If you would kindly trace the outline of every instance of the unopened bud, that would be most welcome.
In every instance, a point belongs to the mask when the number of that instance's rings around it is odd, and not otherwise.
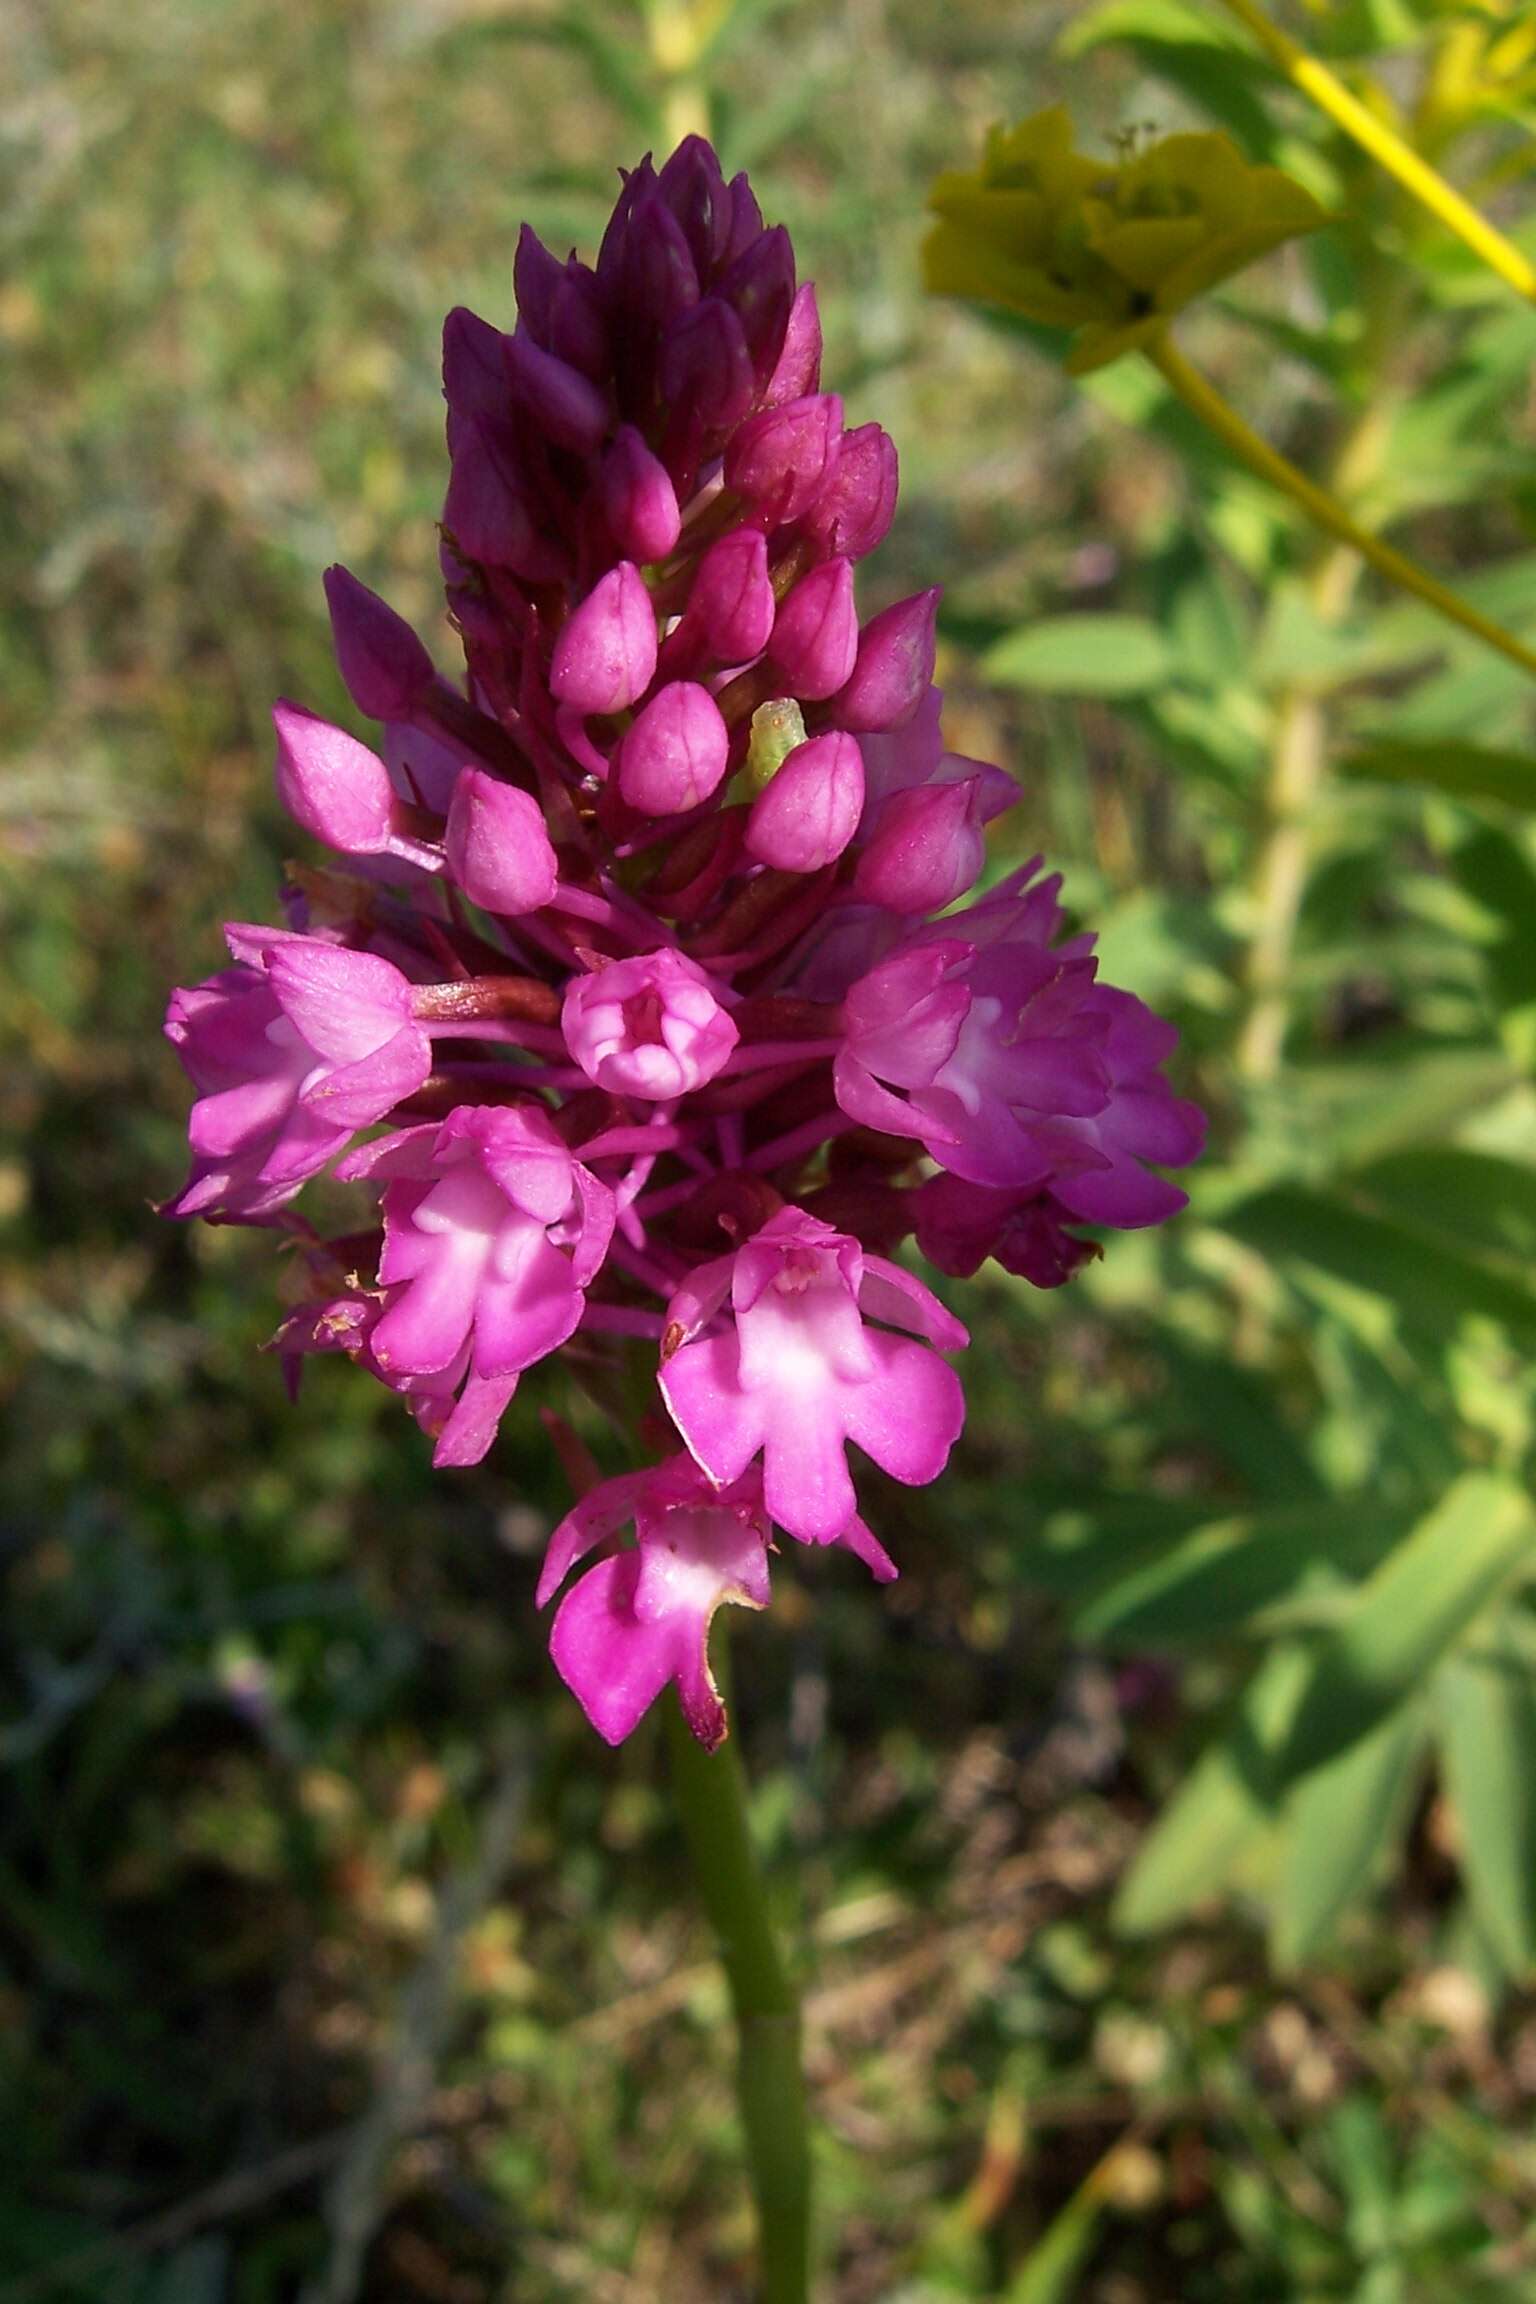
[[[272,711],[277,737],[276,782],[281,805],[300,827],[342,854],[365,855],[384,851],[391,838],[395,798],[385,761],[346,731],[284,699]]]
[[[720,299],[711,296],[684,313],[668,333],[662,345],[659,371],[662,396],[672,409],[674,424],[693,422],[702,433],[721,433],[739,424],[753,405],[756,381],[745,335],[735,312]]]
[[[864,782],[862,759],[856,739],[838,730],[796,747],[752,806],[746,829],[746,846],[760,861],[780,870],[805,873],[817,871],[843,853],[855,833],[863,806]]]
[[[822,333],[814,287],[809,281],[797,290],[779,357],[764,393],[764,405],[771,410],[789,401],[815,394],[819,382],[822,347]]]
[[[746,664],[764,649],[775,624],[775,600],[768,568],[766,541],[760,530],[743,527],[720,538],[704,553],[689,598],[688,617],[698,628],[711,655],[723,666]]]
[[[795,295],[795,263],[788,232],[781,226],[760,233],[729,268],[718,282],[717,294],[733,308],[740,323],[756,382],[766,385],[780,357]]]
[[[442,365],[444,394],[448,404],[450,426],[456,427],[465,417],[503,417],[508,409],[509,389],[505,361],[506,340],[501,331],[462,305],[450,311],[444,322]]]
[[[980,778],[916,788],[893,795],[879,811],[874,835],[860,857],[854,883],[855,896],[906,916],[941,910],[973,884],[984,860]]]
[[[607,572],[570,616],[555,642],[550,673],[550,690],[561,703],[585,714],[610,714],[626,708],[643,695],[655,672],[657,655],[656,622],[649,595],[636,567],[625,560]]]
[[[367,716],[381,721],[408,719],[414,706],[433,684],[435,676],[429,651],[404,619],[346,569],[338,565],[325,570],[324,581],[338,666],[353,703]]]
[[[684,138],[664,164],[657,178],[657,189],[683,231],[701,279],[712,275],[726,255],[731,232],[733,205],[717,156],[707,140],[696,134]]]
[[[549,902],[556,890],[558,867],[542,814],[535,800],[527,793],[476,768],[464,768],[456,781],[446,824],[445,847],[451,875],[471,901],[489,911],[511,916],[530,912]]]
[[[608,426],[608,408],[603,396],[586,376],[537,344],[526,331],[505,340],[505,364],[514,395],[548,439],[583,455],[598,447]]]
[[[932,681],[935,657],[935,624],[940,592],[936,587],[893,605],[871,620],[860,634],[854,671],[835,703],[839,724],[856,732],[885,732],[905,725],[913,718]]]
[[[505,428],[471,416],[456,428],[452,448],[452,468],[443,513],[444,528],[463,555],[486,566],[505,568],[528,582],[556,580],[566,572],[566,554],[562,543],[539,517],[517,469]]]
[[[809,508],[828,479],[842,429],[842,403],[838,395],[813,395],[755,415],[737,430],[724,452],[724,479],[728,490],[752,503],[759,518],[771,527],[797,518]]]
[[[699,684],[680,680],[665,687],[645,706],[620,742],[617,755],[617,778],[621,797],[631,806],[652,817],[680,813],[707,800],[722,782],[728,763],[730,735],[713,697]]]
[[[840,558],[825,562],[800,580],[779,608],[769,647],[772,660],[782,673],[785,687],[805,701],[826,700],[846,683],[856,664],[859,636],[851,563]]]
[[[599,482],[603,513],[615,541],[631,560],[643,564],[665,558],[677,544],[681,523],[675,490],[667,471],[633,425],[621,427],[603,459]]]
[[[827,481],[803,519],[802,534],[814,549],[827,553],[842,553],[854,561],[868,555],[885,537],[894,515],[898,490],[898,466],[894,444],[879,425],[871,423],[843,436]]]

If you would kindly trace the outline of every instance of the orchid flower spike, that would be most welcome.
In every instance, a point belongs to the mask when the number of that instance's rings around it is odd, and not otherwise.
[[[858,1508],[859,1460],[913,1487],[939,1480],[963,1426],[962,1323],[897,1255],[904,1241],[954,1279],[992,1260],[1040,1288],[1062,1285],[1099,1250],[1091,1231],[1160,1222],[1184,1200],[1167,1174],[1198,1155],[1203,1117],[1168,1084],[1175,1034],[1129,992],[1106,984],[1038,861],[988,887],[988,834],[1017,796],[1006,770],[947,750],[934,671],[939,594],[931,587],[861,619],[858,587],[896,509],[896,448],[821,386],[821,322],[788,240],[694,137],[663,165],[632,169],[591,262],[519,240],[513,314],[450,313],[442,345],[449,470],[440,531],[445,604],[464,656],[450,671],[388,603],[340,567],[325,578],[339,671],[363,729],[277,705],[277,791],[293,820],[332,860],[295,868],[283,927],[230,927],[231,965],[172,998],[165,1028],[192,1082],[191,1169],[167,1216],[284,1228],[302,1285],[272,1343],[292,1384],[313,1356],[340,1357],[399,1397],[449,1468],[482,1462],[525,1382],[543,1393],[563,1366],[605,1402],[630,1401],[627,1455],[659,1460],[593,1488],[554,1531],[540,1584],[555,1667],[601,1735],[617,1743],[669,1687],[706,1747],[726,1729],[707,1649],[717,1609],[768,1607],[770,1553],[804,1568],[806,1548],[854,1556],[882,1583],[897,1570]],[[982,185],[948,188],[934,263],[1034,263],[998,234],[1101,198],[1051,118],[996,144]],[[1239,217],[1246,191],[1223,154],[1169,146],[1188,229],[1156,283],[1160,307],[1305,216]],[[1068,319],[1121,328],[1120,286],[1145,260],[1143,209],[1163,184],[1150,166],[1121,171]],[[329,1239],[289,1206],[325,1169],[357,1204]]]

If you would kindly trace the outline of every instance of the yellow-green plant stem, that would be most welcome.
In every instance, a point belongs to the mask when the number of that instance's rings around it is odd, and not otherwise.
[[[1257,434],[1164,334],[1143,347],[1147,357],[1188,410],[1248,468],[1294,502],[1316,526],[1358,554],[1389,581],[1422,601],[1439,614],[1536,678],[1536,653],[1401,553],[1361,527],[1331,494],[1311,480]]]
[[[696,0],[646,0],[644,12],[650,58],[660,81],[660,128],[663,142],[669,151],[691,134],[708,138],[711,132],[709,92],[701,67],[711,25]]]
[[[1264,799],[1267,829],[1254,877],[1254,918],[1245,967],[1247,1009],[1234,1053],[1239,1076],[1257,1084],[1272,1080],[1279,1072],[1290,1011],[1289,987],[1293,946],[1306,884],[1315,819],[1326,775],[1327,733],[1323,703],[1315,691],[1293,683],[1277,700],[1270,773]],[[1358,563],[1354,554],[1329,546],[1307,588],[1321,621],[1332,622],[1342,612]]]
[[[811,2271],[810,2161],[797,1994],[768,1921],[762,1875],[750,1841],[745,1777],[734,1738],[709,1754],[692,1737],[676,1704],[668,1698],[666,1713],[674,1793],[702,1902],[715,1929],[731,1995],[738,2036],[737,2092],[758,2219],[762,2304],[809,2304]]]
[[[1383,120],[1348,89],[1331,71],[1271,22],[1253,0],[1222,0],[1223,6],[1246,27],[1282,73],[1520,296],[1536,303],[1536,266]]]
[[[1328,752],[1325,704],[1314,685],[1292,678],[1276,699],[1270,771],[1264,794],[1265,831],[1254,872],[1252,925],[1245,964],[1246,1011],[1234,1054],[1238,1075],[1258,1085],[1273,1079],[1280,1069],[1289,1017],[1293,947],[1307,879],[1317,817],[1326,781]],[[1389,428],[1390,401],[1379,389],[1353,424],[1332,462],[1329,494],[1346,504],[1361,492],[1379,465]],[[1335,623],[1344,613],[1362,564],[1358,553],[1329,538],[1315,556],[1307,582],[1310,603],[1321,624]],[[1380,309],[1370,335],[1383,346],[1390,335],[1390,309]]]

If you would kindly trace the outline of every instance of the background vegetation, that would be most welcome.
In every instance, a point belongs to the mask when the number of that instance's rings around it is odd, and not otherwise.
[[[478,0],[12,0],[0,63],[0,935],[0,1376],[5,1607],[0,1689],[0,2304],[693,2303],[745,2295],[747,2243],[720,1984],[687,1898],[654,1735],[607,1755],[554,1681],[531,1604],[532,1564],[561,1496],[529,1389],[490,1465],[445,1478],[379,1389],[322,1366],[293,1410],[266,1360],[277,1276],[263,1237],[158,1225],[148,1207],[180,1178],[184,1085],[157,1031],[166,987],[214,966],[221,918],[260,916],[288,841],[270,794],[267,708],[279,691],[340,712],[317,577],[339,556],[431,631],[442,452],[435,335],[455,301],[506,319],[516,225],[589,243],[622,162],[706,118],[823,289],[829,379],[901,446],[903,505],[865,604],[943,579],[950,742],[1018,772],[1022,849],[1047,848],[1103,937],[1107,972],[1174,1012],[1216,1135],[1190,1217],[1047,1298],[997,1276],[971,1290],[970,1430],[953,1479],[875,1503],[904,1578],[887,1597],[820,1560],[736,1641],[740,1720],[786,1915],[801,1941],[837,2303],[1510,2300],[1535,2296],[1536,1625],[1525,1585],[1536,1225],[1536,765],[1522,675],[1370,581],[1203,439],[1151,372],[1127,363],[1074,385],[1045,336],[920,299],[915,255],[930,176],[973,158],[984,123],[1066,99],[1085,144],[1212,120],[1302,177],[1339,219],[1192,313],[1181,337],[1257,427],[1525,639],[1536,639],[1536,318],[1286,90],[1211,0],[948,0],[551,6]],[[1531,249],[1532,79],[1518,9],[1352,0],[1295,19],[1348,77],[1367,64],[1439,161]]]

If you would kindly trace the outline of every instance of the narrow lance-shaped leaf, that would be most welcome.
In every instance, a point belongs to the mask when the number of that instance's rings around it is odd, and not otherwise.
[[[1166,685],[1175,669],[1172,653],[1161,631],[1149,621],[1127,614],[1084,615],[1041,619],[1007,636],[988,651],[981,667],[986,678],[1001,685],[1039,691],[1097,697],[1128,696]]]
[[[1372,1498],[1349,1497],[1249,1515],[1216,1517],[1160,1548],[1151,1558],[1135,1561],[1090,1596],[1074,1617],[1074,1629],[1086,1639],[1142,1648],[1197,1646],[1247,1627],[1258,1615],[1302,1594],[1330,1592],[1372,1568],[1410,1524],[1410,1515]]]
[[[1271,1915],[1270,1952],[1277,1968],[1294,1969],[1316,1951],[1345,1907],[1372,1878],[1403,1821],[1418,1772],[1427,1733],[1421,1707],[1411,1699],[1368,1736],[1297,1784],[1285,1808],[1283,1848]]]
[[[1409,1696],[1448,1655],[1490,1601],[1532,1556],[1536,1521],[1529,1498],[1512,1480],[1470,1473],[1457,1482],[1361,1589],[1352,1609],[1323,1644],[1280,1757],[1280,1775],[1288,1782],[1350,1748]]]
[[[1495,803],[1523,810],[1536,809],[1536,756],[1448,741],[1418,742],[1372,743],[1342,759],[1339,770],[1345,777],[1359,781],[1420,786],[1462,801]]]
[[[1435,1691],[1444,1782],[1458,1823],[1463,1871],[1475,1914],[1509,1975],[1521,1979],[1536,1965],[1536,1682],[1530,1660],[1503,1642],[1454,1659],[1439,1675]]]
[[[1128,1934],[1153,1933],[1180,1920],[1195,1906],[1224,1889],[1273,1824],[1276,1810],[1272,1763],[1307,1677],[1307,1653],[1289,1642],[1273,1649],[1248,1684],[1228,1732],[1208,1747],[1153,1827],[1120,1887],[1113,1914],[1116,1927]]]

